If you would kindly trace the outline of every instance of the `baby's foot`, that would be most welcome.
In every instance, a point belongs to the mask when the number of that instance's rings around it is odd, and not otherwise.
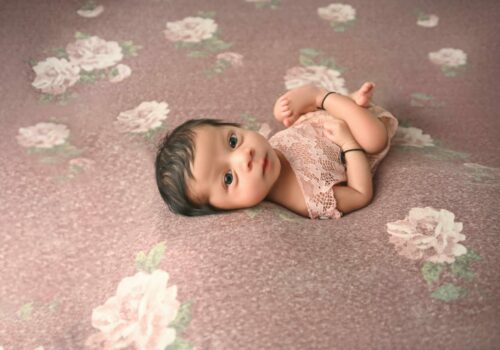
[[[279,97],[274,106],[274,115],[277,120],[281,122],[287,127],[291,126],[300,116],[306,113],[316,111],[317,107],[318,99],[322,97],[327,91],[324,89],[311,84],[303,86],[291,90]]]
[[[360,106],[364,107],[368,107],[370,103],[372,98],[375,85],[373,82],[365,82],[360,88],[360,89],[350,95],[350,96],[354,101],[354,102]]]

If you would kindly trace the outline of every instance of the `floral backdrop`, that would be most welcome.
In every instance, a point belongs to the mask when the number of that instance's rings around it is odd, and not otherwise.
[[[500,10],[499,2],[413,2],[356,0],[348,3],[281,0],[100,0],[56,1],[6,2],[0,11],[2,84],[1,132],[0,271],[0,349],[372,349],[494,349],[500,344],[499,199],[500,175],[498,98]],[[337,220],[307,220],[269,202],[227,215],[187,218],[169,213],[156,190],[153,165],[157,143],[166,132],[189,118],[210,117],[235,121],[268,137],[282,128],[272,117],[273,102],[285,91],[311,82],[346,95],[368,80],[376,82],[375,101],[393,113],[401,122],[389,154],[376,171],[374,200],[369,206]]]

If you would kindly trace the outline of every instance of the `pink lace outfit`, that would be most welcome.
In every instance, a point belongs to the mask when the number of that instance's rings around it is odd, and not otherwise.
[[[289,162],[297,178],[307,206],[310,218],[328,219],[333,218],[338,219],[344,214],[336,208],[336,201],[333,190],[333,186],[346,181],[346,170],[340,160],[340,147],[328,138],[324,133],[323,124],[332,117],[325,111],[319,111],[306,114],[299,118],[297,122],[289,128],[279,132],[272,136],[269,141],[272,147],[281,151]],[[388,141],[385,149],[376,154],[366,154],[373,176],[378,165],[388,152],[390,147],[390,142],[396,132],[398,125],[398,121],[391,113],[376,105],[370,105],[369,110],[384,122],[388,130]]]

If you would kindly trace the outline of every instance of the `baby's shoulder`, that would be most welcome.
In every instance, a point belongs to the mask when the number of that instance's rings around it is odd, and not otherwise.
[[[309,217],[308,206],[307,208],[306,200],[298,179],[294,171],[289,162],[285,160],[285,164],[283,164],[281,169],[282,175],[270,194],[267,199],[284,207],[296,213],[305,217]]]

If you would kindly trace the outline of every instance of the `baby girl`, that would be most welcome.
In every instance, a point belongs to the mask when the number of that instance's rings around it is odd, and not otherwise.
[[[398,121],[391,113],[370,103],[375,84],[369,82],[363,84],[360,89],[349,96],[334,93],[313,85],[307,85],[289,91],[277,99],[274,108],[274,117],[288,128],[277,133],[268,140],[256,132],[242,128],[238,124],[212,119],[194,119],[186,122],[176,128],[164,138],[159,147],[155,163],[157,184],[162,197],[173,212],[191,216],[252,207],[264,200],[269,200],[305,217],[316,218],[339,218],[344,214],[361,208],[369,204],[373,197],[372,177],[379,163],[385,156],[398,126]]]

